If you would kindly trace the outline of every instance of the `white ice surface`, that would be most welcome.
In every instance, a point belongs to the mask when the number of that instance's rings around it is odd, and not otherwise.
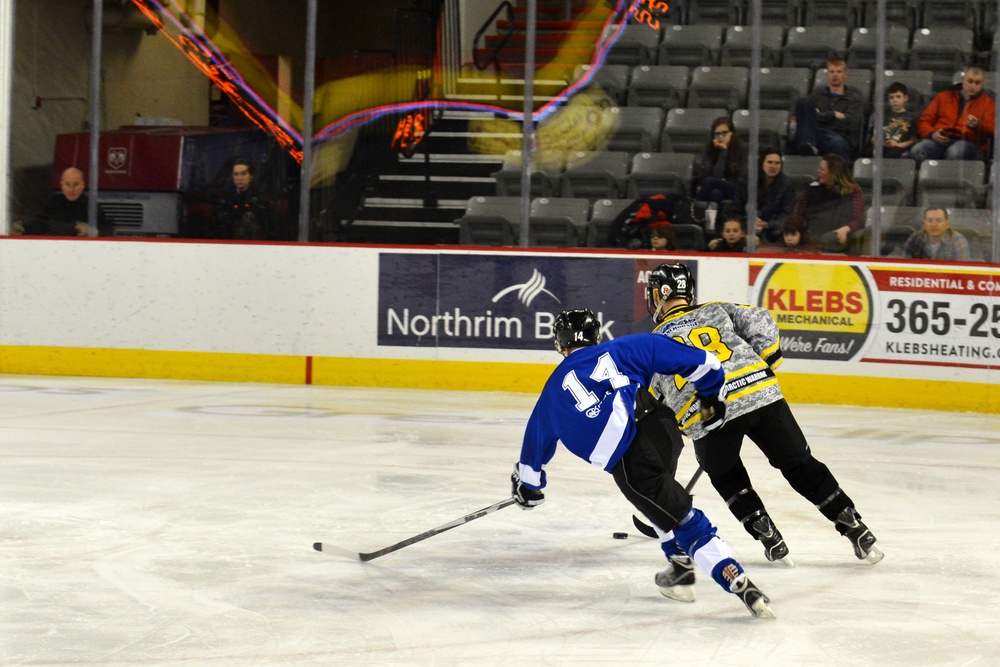
[[[703,477],[694,500],[719,527],[754,581],[772,598],[777,621],[753,620],[737,600],[700,575],[696,604],[677,603],[660,596],[652,578],[665,563],[658,546],[631,527],[632,510],[607,475],[560,449],[550,467],[546,504],[530,513],[511,507],[365,564],[311,549],[315,540],[361,551],[376,550],[503,499],[533,396],[516,394],[0,376],[0,665],[688,665],[783,667],[787,665],[1000,665],[1000,419],[996,416],[848,407],[792,406],[817,456],[833,470],[878,538],[886,559],[874,566],[856,560],[848,542],[768,466],[752,443],[743,450],[753,478],[791,549],[795,569],[768,563]],[[696,467],[690,448],[682,456],[679,478],[686,482]],[[629,531],[628,540],[612,540],[613,531]]]

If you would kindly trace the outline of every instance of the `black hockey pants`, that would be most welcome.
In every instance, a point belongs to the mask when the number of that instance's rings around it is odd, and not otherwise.
[[[616,483],[623,494],[638,510],[663,531],[670,531],[684,518],[692,506],[691,497],[675,479],[677,462],[684,445],[673,411],[656,400],[644,388],[639,391],[636,402],[637,434],[621,459],[611,472]]]
[[[756,536],[749,524],[754,517],[766,512],[763,502],[753,489],[749,476],[740,456],[744,436],[749,437],[765,455],[771,466],[779,470],[794,490],[818,507],[823,515],[833,522],[844,507],[853,506],[853,502],[839,487],[837,480],[826,466],[812,455],[810,448],[787,403],[782,399],[726,422],[723,426],[694,442],[696,456],[719,494],[727,503],[732,513],[752,536]]]

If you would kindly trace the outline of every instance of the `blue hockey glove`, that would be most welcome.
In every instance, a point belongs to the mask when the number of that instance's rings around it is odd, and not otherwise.
[[[511,476],[512,492],[512,496],[517,502],[523,510],[530,510],[544,502],[544,493],[538,489],[534,489],[525,486],[521,483],[519,475],[519,464],[515,463],[513,472]]]
[[[726,411],[725,399],[724,396],[703,396],[700,398],[701,408],[701,420],[706,431],[712,431],[718,429],[724,424]]]

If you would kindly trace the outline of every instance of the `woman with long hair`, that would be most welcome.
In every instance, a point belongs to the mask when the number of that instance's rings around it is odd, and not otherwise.
[[[765,149],[760,155],[758,163],[757,195],[756,202],[757,211],[754,230],[763,243],[780,244],[782,240],[782,223],[794,211],[796,202],[794,182],[782,172],[783,164],[782,155],[777,151]],[[748,200],[748,178],[740,181],[739,192],[730,213],[744,214]]]
[[[746,153],[731,121],[728,116],[722,116],[713,121],[710,137],[700,161],[701,170],[696,181],[695,198],[700,201],[715,202],[721,210],[724,201],[734,199],[738,192],[738,183],[746,174]]]
[[[865,207],[861,186],[854,182],[845,160],[837,154],[827,153],[821,160],[817,173],[817,180],[809,186],[800,198],[792,216],[800,222],[806,243],[816,249],[826,252],[841,253],[846,252],[850,233],[864,229]]]

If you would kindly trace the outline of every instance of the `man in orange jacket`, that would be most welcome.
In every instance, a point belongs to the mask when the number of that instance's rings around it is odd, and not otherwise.
[[[986,152],[988,140],[994,135],[994,121],[995,105],[993,100],[983,92],[984,72],[979,66],[970,66],[965,69],[961,83],[937,94],[924,111],[918,122],[918,132],[923,139],[911,148],[910,156],[918,160],[931,159],[958,159],[973,160],[982,159]]]

